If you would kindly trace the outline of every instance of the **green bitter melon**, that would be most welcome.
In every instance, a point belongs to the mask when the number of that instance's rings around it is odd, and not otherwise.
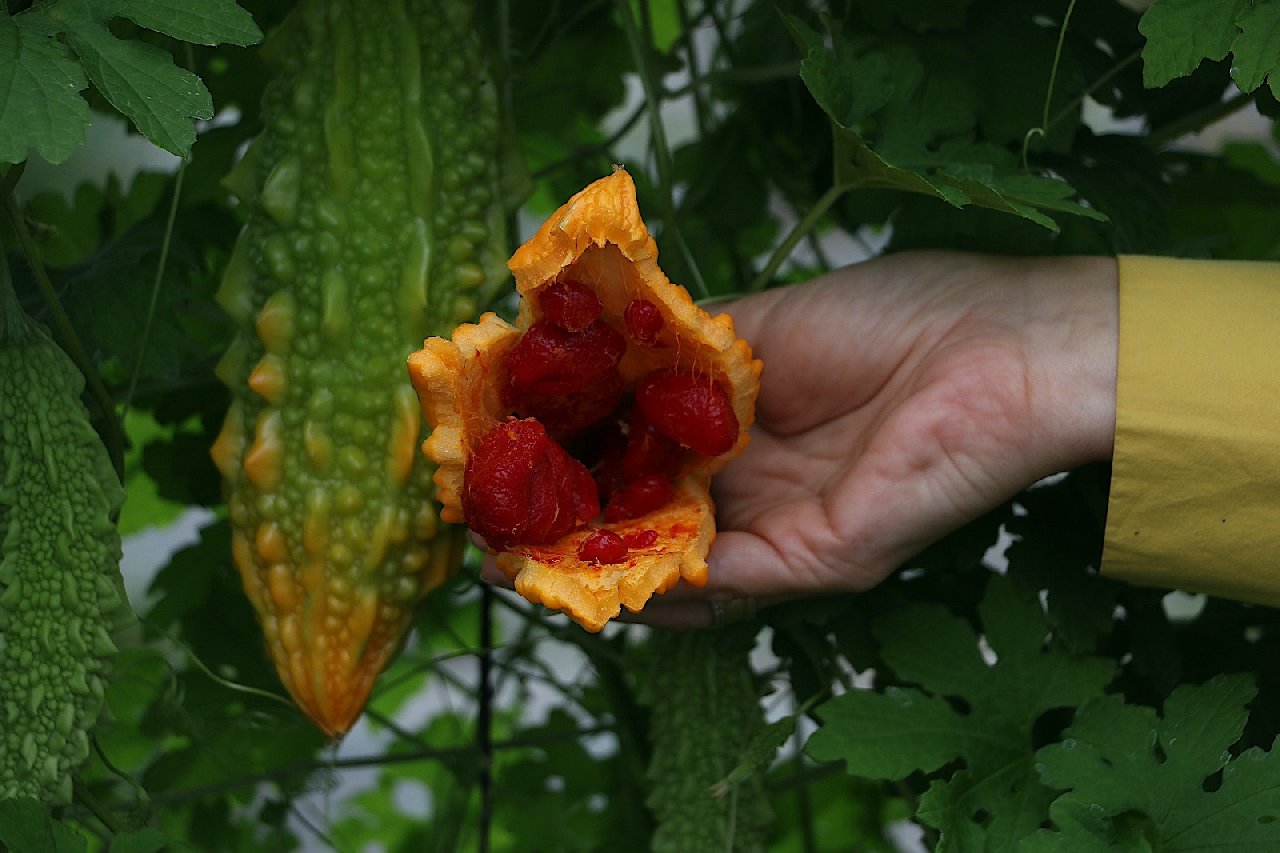
[[[227,181],[250,211],[217,297],[240,330],[218,370],[234,399],[212,453],[226,484],[235,563],[264,630],[266,645],[286,688],[315,723],[331,736],[347,732],[367,701],[374,679],[397,651],[419,599],[449,576],[458,564],[462,539],[439,522],[429,463],[418,450],[425,433],[416,397],[407,379],[406,358],[429,335],[445,334],[459,321],[471,319],[505,277],[503,212],[497,197],[497,102],[467,0],[303,0],[264,48],[279,72],[263,93],[263,130]]]
[[[27,796],[60,805],[70,801],[73,773],[89,755],[89,734],[103,706],[104,691],[116,647],[110,635],[129,614],[119,568],[121,544],[114,520],[123,499],[123,490],[80,398],[84,378],[60,347],[21,310],[14,295],[4,258],[0,258],[0,799]]]
[[[755,625],[737,625],[719,629],[655,635],[653,641],[654,663],[644,687],[651,704],[650,729],[651,756],[648,771],[650,789],[647,802],[657,821],[651,848],[655,853],[712,853],[764,851],[773,814],[759,773],[725,791],[720,783],[738,766],[751,742],[764,728],[759,695],[748,659],[756,632]]]

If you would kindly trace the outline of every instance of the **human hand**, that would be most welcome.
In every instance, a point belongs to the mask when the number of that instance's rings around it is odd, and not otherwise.
[[[864,590],[878,583],[915,553],[1047,475],[1110,456],[1114,431],[1117,330],[1116,264],[1109,258],[1009,258],[951,253],[904,253],[845,268],[803,285],[770,291],[723,306],[765,365],[752,442],[713,482],[719,533],[709,555],[709,583],[704,589],[681,587],[653,600],[630,620],[668,627],[700,628],[712,622],[711,600],[770,599]]]

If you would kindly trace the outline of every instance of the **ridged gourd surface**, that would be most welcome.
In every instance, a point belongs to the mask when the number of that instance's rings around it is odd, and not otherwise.
[[[407,378],[406,358],[428,335],[446,334],[457,322],[472,318],[502,280],[505,243],[496,190],[496,100],[466,2],[304,0],[267,44],[267,57],[279,70],[262,98],[263,130],[227,182],[251,209],[217,297],[241,330],[218,369],[234,400],[212,454],[226,482],[235,563],[263,627],[267,648],[286,687],[311,719],[331,736],[345,733],[365,705],[374,680],[397,651],[419,600],[456,570],[461,546],[459,535],[439,523],[429,463],[418,450],[424,435],[418,403]]]
[[[651,758],[647,773],[650,784],[647,802],[657,821],[651,849],[655,853],[712,853],[764,851],[773,816],[760,773],[755,774],[722,797],[714,796],[712,788],[731,773],[744,757],[748,744],[764,725],[758,694],[748,660],[755,634],[751,626],[741,625],[719,629],[654,635],[654,663],[645,686],[651,700],[650,731]]]
[[[124,495],[105,450],[80,399],[84,379],[60,348],[18,310],[6,277],[0,284],[0,305],[0,799],[26,796],[61,805],[71,801],[73,773],[89,755],[89,734],[103,706],[104,691],[116,648],[110,634],[129,614],[119,573],[121,543],[113,520]]]

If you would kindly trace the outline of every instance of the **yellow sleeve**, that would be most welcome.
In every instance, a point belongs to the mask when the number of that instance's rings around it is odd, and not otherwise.
[[[1244,601],[1280,606],[1280,264],[1175,260],[1143,257],[1119,258],[1119,335],[1116,436],[1102,567],[1102,574],[1137,584],[1206,592]]]

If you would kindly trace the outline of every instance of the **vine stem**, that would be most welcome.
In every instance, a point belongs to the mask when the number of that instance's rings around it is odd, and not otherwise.
[[[755,277],[748,287],[748,292],[758,292],[767,286],[780,266],[790,255],[796,245],[810,233],[832,205],[847,192],[857,186],[857,181],[846,181],[833,184],[791,230],[783,241],[774,251],[765,266]]]
[[[1042,109],[1042,120],[1039,126],[1031,129],[1024,135],[1022,150],[1022,161],[1024,170],[1028,169],[1028,160],[1030,140],[1035,136],[1045,136],[1050,124],[1049,112],[1053,96],[1065,38],[1076,4],[1076,0],[1069,0],[1065,14],[1060,28],[1050,71],[1050,75]]]
[[[135,365],[123,403],[123,416],[127,416],[135,394],[145,355],[153,322],[160,289],[165,272],[183,184],[188,157],[184,157],[179,160],[173,193],[167,216],[165,228],[162,238],[160,252]]]
[[[137,803],[149,803],[150,797],[145,788],[131,775],[117,767],[111,760],[96,735],[90,735],[90,741],[96,754],[108,772],[133,789]]]
[[[195,666],[208,678],[215,683],[231,691],[262,698],[275,702],[296,713],[296,705],[286,697],[270,691],[230,680],[216,673],[197,655],[195,651],[172,634],[158,627],[143,617],[138,617],[138,622],[145,627],[150,629],[180,649]]]
[[[736,823],[738,803],[738,787],[734,785],[729,794],[729,805],[727,818],[728,826],[728,831],[726,835],[725,853],[733,853],[735,848],[734,843],[736,832]]]
[[[599,143],[577,149],[564,157],[544,166],[533,172],[532,177],[535,181],[543,179],[560,169],[580,163],[583,158],[594,154],[611,150],[635,125],[645,114],[645,105],[641,105],[627,116],[619,127],[607,138]]]
[[[714,83],[758,83],[794,79],[800,71],[801,63],[797,62],[779,62],[752,67],[717,70],[709,70],[702,72],[696,82],[692,81],[682,86],[666,91],[670,97],[680,97],[692,93],[700,86],[704,87]]]
[[[654,78],[653,71],[646,52],[647,45],[643,41],[628,0],[619,0],[617,8],[631,50],[643,91],[650,124],[650,134],[661,188],[664,213],[664,234],[669,230],[677,247],[690,271],[695,289],[701,297],[709,296],[710,292],[678,224],[675,209],[671,154],[660,112],[661,92]]]
[[[477,713],[478,783],[481,803],[480,818],[479,853],[488,853],[490,846],[490,838],[493,808],[492,775],[493,756],[492,719],[493,695],[492,691],[493,625],[492,587],[488,584],[481,584],[481,594],[479,636],[480,646],[478,657],[478,704]]]
[[[0,174],[0,198],[7,197],[15,188],[24,173],[26,162],[24,161],[7,168]]]
[[[1253,101],[1251,93],[1239,92],[1235,96],[1188,114],[1168,124],[1154,130],[1147,136],[1145,143],[1149,148],[1158,149],[1188,134],[1198,132],[1238,111]]]
[[[2,202],[25,258],[51,314],[60,341],[69,356],[83,375],[92,395],[104,412],[105,444],[114,469],[122,482],[124,478],[124,437],[116,410],[99,374],[88,357],[81,341],[62,306],[14,194],[9,191]]]
[[[277,782],[321,770],[339,771],[349,769],[398,765],[423,761],[436,761],[453,768],[475,754],[474,747],[468,745],[452,747],[421,747],[416,750],[396,753],[383,753],[322,761],[308,759],[254,773],[247,773],[198,786],[160,793],[151,798],[152,805],[156,808],[218,796],[233,791],[271,781]],[[518,736],[495,742],[495,750],[501,750],[531,747],[541,747],[611,731],[611,727],[602,725],[552,735]]]
[[[1108,82],[1118,73],[1141,58],[1142,51],[1140,47],[1119,60],[1090,84],[1074,98],[1060,108],[1049,120],[1045,128],[1046,132],[1051,129],[1069,116],[1073,110],[1077,109],[1083,100]]]
[[[697,125],[700,136],[704,137],[708,135],[708,107],[705,101],[705,94],[702,90],[703,71],[700,66],[693,26],[687,6],[688,0],[677,0],[675,5],[680,22],[682,32],[686,34],[685,48],[692,89],[691,96]]]
[[[813,807],[809,785],[798,785],[795,792],[797,812],[800,816],[801,837],[804,853],[817,853],[818,847]],[[809,712],[816,703],[819,696],[827,696],[830,691],[824,690],[801,703],[798,696],[792,693],[792,713],[797,720]],[[798,770],[803,770],[804,765],[803,756],[804,737],[801,732],[801,728],[798,724],[793,728],[792,739],[795,748],[794,765]]]
[[[113,836],[127,831],[126,825],[121,821],[82,783],[77,778],[73,783],[74,798],[102,823]]]

